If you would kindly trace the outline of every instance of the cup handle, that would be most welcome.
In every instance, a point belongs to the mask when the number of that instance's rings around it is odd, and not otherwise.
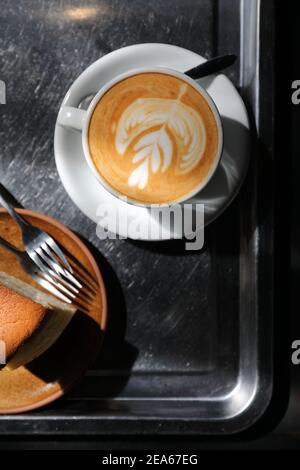
[[[82,131],[86,115],[87,115],[87,111],[78,108],[67,106],[65,106],[60,109],[58,116],[58,124],[64,127],[67,127],[81,131]]]

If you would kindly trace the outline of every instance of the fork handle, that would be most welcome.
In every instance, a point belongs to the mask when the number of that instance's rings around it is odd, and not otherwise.
[[[3,207],[7,210],[10,215],[18,224],[23,231],[24,227],[29,225],[23,217],[17,213],[12,205],[8,200],[8,197],[2,186],[0,184],[0,202]]]

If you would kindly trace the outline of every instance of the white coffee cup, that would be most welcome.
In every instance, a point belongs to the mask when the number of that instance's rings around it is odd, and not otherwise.
[[[206,186],[214,174],[217,168],[222,154],[223,146],[223,132],[221,120],[218,110],[213,100],[202,86],[194,80],[183,73],[171,69],[160,67],[154,67],[152,68],[140,68],[128,71],[116,77],[105,84],[93,98],[87,110],[80,109],[75,107],[63,106],[60,110],[58,117],[58,124],[67,127],[80,131],[82,134],[82,144],[85,157],[90,168],[100,184],[115,196],[132,204],[139,206],[148,207],[153,206],[160,207],[169,206],[173,204],[183,202],[188,200],[194,196]],[[218,145],[215,159],[205,179],[201,181],[197,187],[191,192],[176,200],[171,203],[151,204],[137,201],[119,192],[101,177],[90,155],[88,140],[88,133],[91,117],[96,106],[103,96],[108,90],[119,82],[125,79],[142,73],[159,73],[173,76],[185,82],[193,87],[207,102],[214,116],[217,125],[218,133]]]

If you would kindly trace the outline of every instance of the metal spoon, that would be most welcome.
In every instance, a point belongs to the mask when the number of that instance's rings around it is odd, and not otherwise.
[[[185,72],[185,75],[189,76],[190,78],[197,79],[216,73],[234,64],[236,60],[236,55],[232,54],[225,55],[213,58]]]
[[[191,78],[196,79],[202,78],[209,75],[219,72],[232,65],[233,65],[236,60],[236,55],[232,54],[228,54],[226,55],[220,56],[209,60],[190,69],[184,73]],[[79,103],[78,108],[86,110],[89,106],[96,93],[92,93],[84,97]]]

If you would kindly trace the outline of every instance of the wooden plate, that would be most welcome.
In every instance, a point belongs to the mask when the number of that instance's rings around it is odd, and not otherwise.
[[[90,307],[88,313],[77,312],[65,331],[50,349],[25,367],[21,367],[11,372],[0,370],[0,414],[25,412],[43,406],[60,397],[78,381],[89,367],[97,354],[100,346],[107,319],[107,311],[106,294],[103,280],[95,260],[90,252],[82,242],[67,228],[52,218],[27,210],[19,210],[18,212],[34,225],[48,232],[76,261],[76,265],[83,276],[88,276],[87,271],[94,278],[95,292],[92,308]],[[8,241],[19,249],[23,248],[19,227],[4,210],[0,208],[0,236]],[[22,269],[13,254],[0,247],[0,270],[4,271],[40,288]]]

